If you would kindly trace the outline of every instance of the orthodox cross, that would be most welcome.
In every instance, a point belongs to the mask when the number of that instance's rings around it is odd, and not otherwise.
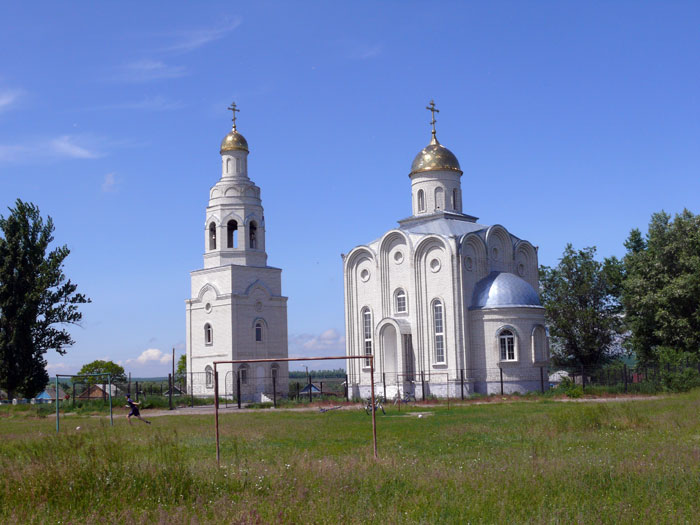
[[[429,104],[430,105],[425,108],[432,112],[432,118],[431,122],[432,128],[432,134],[434,138],[436,136],[436,132],[435,123],[436,125],[435,113],[439,113],[439,111],[435,106],[434,100],[431,100]]]
[[[236,121],[237,117],[236,116],[236,112],[240,112],[235,102],[233,102],[227,109],[231,111],[232,111],[233,115],[232,119],[233,123],[233,129],[235,132],[236,128]]]

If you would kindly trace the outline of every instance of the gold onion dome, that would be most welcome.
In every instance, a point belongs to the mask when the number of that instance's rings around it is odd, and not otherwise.
[[[249,152],[248,144],[245,138],[234,128],[234,129],[225,136],[221,143],[220,152],[231,151],[239,150]]]
[[[438,141],[434,133],[430,144],[421,150],[415,158],[412,164],[410,175],[417,173],[431,171],[456,171],[462,173],[459,163],[455,155]]]

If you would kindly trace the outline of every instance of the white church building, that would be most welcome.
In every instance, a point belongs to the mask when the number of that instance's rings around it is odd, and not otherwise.
[[[432,121],[432,140],[414,159],[409,175],[412,199],[412,214],[378,239],[355,248],[343,257],[345,298],[346,355],[375,355],[375,385],[381,395],[385,384],[388,398],[408,390],[419,399],[424,395],[451,396],[474,393],[525,392],[542,388],[547,377],[548,347],[543,308],[538,299],[538,250],[528,241],[518,238],[501,225],[488,226],[478,223],[477,218],[463,212],[460,164],[454,154],[437,140],[435,129],[435,106],[431,101]],[[361,359],[346,360],[352,395],[368,397],[370,383],[370,361]]]
[[[234,103],[229,109],[233,111],[233,128],[223,139],[220,149],[222,164],[221,179],[210,189],[204,224],[204,268],[191,272],[191,298],[186,301],[186,353],[189,388],[194,395],[214,395],[213,361],[288,357],[287,312],[287,298],[281,294],[281,269],[268,266],[265,239],[265,222],[260,189],[248,176],[248,142],[236,129],[236,107]],[[277,393],[288,393],[288,364],[281,362],[219,365],[219,395],[235,396],[238,382],[241,386],[241,398],[247,401],[261,398],[261,394],[272,395],[274,377]]]

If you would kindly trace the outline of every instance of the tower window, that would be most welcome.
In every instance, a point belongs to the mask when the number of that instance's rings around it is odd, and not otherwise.
[[[444,333],[443,306],[439,300],[436,300],[433,304],[434,337],[435,339],[435,359],[437,363],[445,363]]]
[[[237,248],[237,222],[234,220],[229,220],[227,224],[227,248]]]
[[[516,359],[515,352],[515,341],[514,334],[509,330],[502,330],[499,336],[499,340],[500,356],[501,361],[513,361]]]
[[[240,157],[237,157],[236,160],[236,173],[239,174],[241,173],[242,169],[242,165]]]
[[[417,195],[418,207],[418,212],[424,212],[425,210],[425,201],[424,192],[421,188],[421,190],[419,190]]]
[[[204,336],[205,344],[208,345],[212,345],[213,343],[213,330],[210,324],[206,323],[204,329]]]
[[[407,303],[406,294],[403,289],[398,289],[395,294],[395,309],[396,313],[407,313]]]
[[[255,326],[255,341],[258,342],[262,342],[263,340],[263,325],[262,321],[256,321]]]
[[[216,225],[213,221],[209,226],[209,249],[211,250],[215,250],[216,248]]]
[[[372,325],[371,312],[367,306],[362,310],[361,315],[363,330],[364,351],[365,355],[372,355]],[[366,367],[370,366],[370,360],[365,358],[364,363]]]
[[[249,224],[249,246],[252,250],[257,248],[257,224],[253,221],[252,220]]]
[[[455,211],[459,211],[458,200],[458,191],[457,189],[453,189],[452,196],[452,207]]]
[[[436,210],[440,210],[444,209],[444,193],[443,188],[439,187],[435,189],[435,208]]]

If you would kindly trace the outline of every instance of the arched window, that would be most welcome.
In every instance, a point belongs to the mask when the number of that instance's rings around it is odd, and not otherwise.
[[[249,229],[249,246],[252,250],[253,249],[257,248],[257,225],[254,221],[250,221],[248,229]]]
[[[216,225],[213,221],[209,226],[209,249],[211,250],[215,250],[216,248]]]
[[[515,339],[514,335],[511,331],[506,329],[501,331],[499,336],[500,361],[516,361],[515,344]]]
[[[238,156],[236,159],[236,173],[239,174],[241,173],[242,169],[242,163],[240,158]]]
[[[226,158],[226,162],[225,166],[226,166],[225,170],[227,174],[230,174],[231,172],[231,158]]]
[[[439,187],[435,189],[435,208],[436,210],[440,210],[444,209],[444,193],[443,188]]]
[[[407,313],[407,303],[406,292],[400,288],[395,293],[395,313]]]
[[[369,308],[365,306],[361,312],[362,327],[363,333],[364,351],[365,355],[372,355],[372,323],[371,312]],[[366,367],[370,366],[370,360],[365,358],[364,363]]]
[[[214,384],[214,375],[213,370],[211,366],[207,365],[205,368],[205,372],[206,386],[208,388],[213,388]]]
[[[452,193],[452,207],[455,211],[459,211],[459,207],[458,190],[455,188]]]
[[[421,188],[421,190],[419,190],[417,196],[418,208],[418,212],[424,212],[425,210],[425,201],[424,192]]]
[[[255,324],[255,341],[258,342],[262,342],[263,340],[263,323],[261,320],[257,320]]]
[[[212,345],[213,343],[213,330],[210,324],[208,322],[204,327],[204,340],[206,345]]]
[[[240,383],[244,385],[248,383],[248,366],[244,364],[240,366],[238,370],[240,379]]]
[[[433,304],[433,322],[434,330],[435,352],[435,361],[438,363],[445,363],[444,325],[444,313],[442,304],[438,299]]]
[[[234,220],[229,220],[227,224],[227,248],[237,248],[237,222]]]

